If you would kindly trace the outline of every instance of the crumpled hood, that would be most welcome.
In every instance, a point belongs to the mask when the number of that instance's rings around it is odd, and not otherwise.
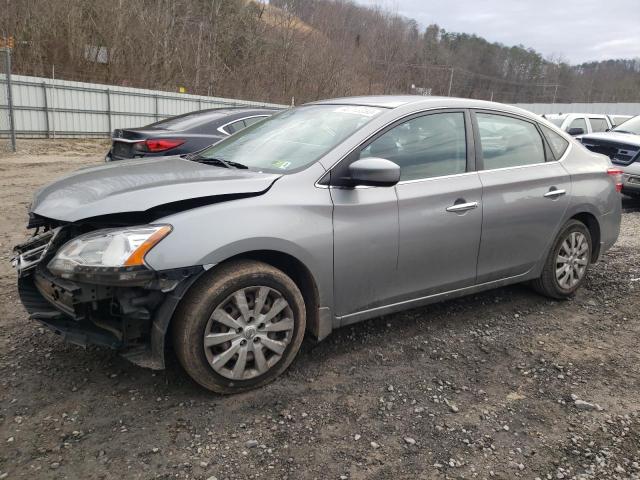
[[[117,213],[141,212],[174,202],[224,195],[247,194],[258,194],[267,190],[281,175],[260,173],[247,170],[231,169],[194,162],[177,157],[158,158],[108,163],[101,166],[81,169],[43,187],[35,193],[30,212],[44,217],[61,221],[72,222],[88,218]]]
[[[580,138],[583,142],[586,141],[588,142],[592,140],[597,142],[598,141],[603,141],[630,145],[635,146],[640,146],[640,135],[620,133],[613,131],[604,132],[581,135]]]

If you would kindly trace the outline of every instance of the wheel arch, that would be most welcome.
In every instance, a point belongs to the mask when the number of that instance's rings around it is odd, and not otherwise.
[[[600,255],[601,243],[601,228],[596,216],[590,212],[584,211],[582,212],[576,213],[569,219],[577,220],[584,224],[587,228],[591,236],[592,244],[591,262],[596,262]]]
[[[306,330],[312,334],[315,338],[322,338],[327,335],[322,335],[323,329],[320,311],[320,297],[317,283],[311,271],[301,260],[290,254],[275,250],[253,250],[237,254],[221,262],[213,268],[231,261],[243,259],[259,261],[266,263],[282,271],[293,280],[300,290],[305,301],[307,326]]]

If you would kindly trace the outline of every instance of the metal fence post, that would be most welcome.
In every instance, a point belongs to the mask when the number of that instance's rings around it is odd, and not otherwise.
[[[107,112],[108,126],[108,130],[107,135],[110,136],[112,132],[112,128],[111,107],[111,98],[110,89],[106,89],[107,101]]]
[[[155,103],[155,111],[154,116],[156,121],[160,120],[159,119],[159,97],[156,93],[156,95],[154,95]]]
[[[7,47],[4,48],[5,56],[5,61],[7,84],[7,95],[9,115],[9,124],[11,143],[12,151],[16,153],[16,137],[13,106],[12,97],[11,68],[11,49]]]
[[[47,138],[50,138],[49,117],[49,110],[48,106],[47,89],[46,82],[42,82],[42,84],[44,103],[45,122],[46,134]]]

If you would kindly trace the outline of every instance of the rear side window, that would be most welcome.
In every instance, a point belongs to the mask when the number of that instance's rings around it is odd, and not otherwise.
[[[252,117],[246,118],[245,117],[244,122],[247,127],[264,119],[266,117],[264,116],[258,116],[256,117]]]
[[[476,116],[479,130],[484,166],[485,170],[543,163],[545,162],[545,151],[543,141],[535,125],[527,121],[495,114],[479,113]]]
[[[570,143],[560,135],[547,127],[543,125],[540,125],[542,131],[550,146],[554,156],[556,159],[560,159],[567,149]]]
[[[224,130],[230,134],[232,134],[236,132],[245,128],[246,126],[243,119],[230,124],[225,127],[224,126]]]
[[[378,157],[393,161],[401,167],[401,181],[423,179],[463,173],[466,171],[466,159],[467,155],[464,112],[452,112],[450,113],[436,113],[414,118],[398,125],[385,133],[361,150],[359,158]]]
[[[601,118],[591,118],[589,119],[592,129],[593,132],[604,132],[608,130],[609,126],[606,120]]]

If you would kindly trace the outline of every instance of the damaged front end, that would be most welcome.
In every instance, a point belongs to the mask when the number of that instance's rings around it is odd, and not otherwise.
[[[184,293],[205,270],[200,266],[161,271],[153,271],[144,262],[144,255],[172,230],[169,225],[145,225],[134,227],[97,228],[93,225],[70,223],[49,222],[40,218],[40,229],[45,229],[14,248],[16,255],[13,262],[18,274],[18,289],[21,301],[32,319],[39,321],[69,342],[83,346],[94,344],[116,349],[135,364],[158,370],[164,368],[164,339],[171,317]]]

